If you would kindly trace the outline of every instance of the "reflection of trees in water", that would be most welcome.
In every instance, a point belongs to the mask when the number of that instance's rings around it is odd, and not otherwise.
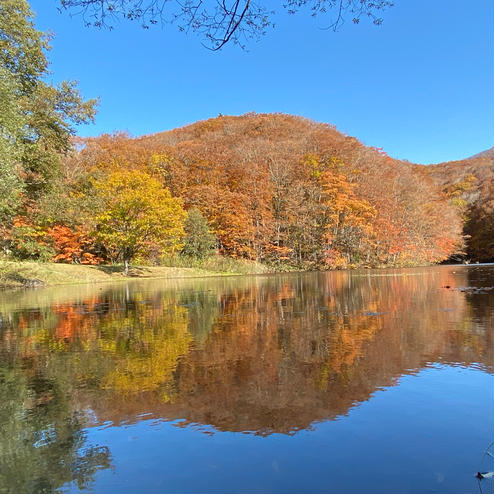
[[[400,375],[418,370],[431,363],[442,362],[465,365],[479,363],[492,372],[493,347],[492,335],[485,323],[492,314],[492,293],[485,295],[470,296],[440,287],[468,285],[470,272],[462,268],[435,268],[418,270],[322,273],[224,280],[200,280],[165,285],[153,290],[152,285],[128,290],[124,286],[100,291],[97,295],[63,303],[52,302],[49,307],[7,312],[1,352],[5,360],[26,362],[46,379],[60,386],[75,409],[85,404],[93,409],[102,420],[135,420],[140,413],[151,412],[154,416],[212,425],[223,430],[250,430],[258,433],[287,432],[310,426],[312,422],[345,414],[354,404],[368,399],[377,388],[393,384]]]
[[[63,383],[50,380],[26,370],[14,369],[3,367],[0,371],[0,492],[16,494],[23,493],[53,493],[66,483],[74,482],[80,489],[88,486],[98,470],[108,468],[111,463],[110,453],[107,447],[88,444],[83,429],[84,417],[73,411],[63,390]]]
[[[491,369],[492,337],[485,327],[483,333],[471,335],[470,309],[463,296],[440,289],[446,284],[448,273],[434,274],[425,270],[421,276],[358,276],[353,273],[303,276],[285,281],[274,278],[272,287],[261,286],[256,293],[237,293],[235,297],[229,296],[222,309],[223,321],[216,325],[204,348],[192,358],[182,360],[177,373],[180,399],[185,404],[183,414],[189,421],[214,424],[218,428],[227,430],[286,431],[309,426],[312,421],[345,414],[354,403],[368,399],[377,388],[390,385],[403,373],[416,371],[429,363],[440,362],[468,364],[479,361]],[[242,306],[251,307],[250,311],[243,311]]]

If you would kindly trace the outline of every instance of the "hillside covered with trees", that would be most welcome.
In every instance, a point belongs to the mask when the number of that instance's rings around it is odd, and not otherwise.
[[[167,132],[136,138],[121,134],[82,139],[75,137],[77,125],[93,120],[97,100],[84,101],[74,81],[66,81],[56,86],[47,83],[50,36],[36,30],[27,1],[7,0],[0,5],[0,93],[3,111],[0,119],[0,251],[4,258],[88,264],[123,263],[127,271],[129,263],[160,264],[180,263],[217,256],[258,261],[276,269],[329,269],[382,266],[411,266],[464,258],[476,261],[494,260],[492,150],[466,160],[426,167],[392,159],[379,149],[366,147],[356,139],[340,133],[332,126],[285,114],[251,114],[213,118]]]
[[[332,126],[289,115],[253,113],[238,117],[221,116],[167,132],[136,138],[121,134],[76,140],[74,149],[62,160],[58,175],[44,194],[33,197],[25,194],[24,207],[14,218],[7,239],[10,254],[22,258],[41,258],[64,262],[98,263],[135,261],[157,263],[181,253],[190,257],[202,257],[216,253],[231,257],[256,260],[280,269],[287,266],[305,269],[428,264],[463,255],[468,245],[472,259],[487,260],[492,257],[488,227],[492,214],[490,154],[465,161],[426,167],[392,159],[380,150],[367,147],[354,138],[343,135]],[[467,243],[463,237],[463,222],[467,236]],[[474,226],[484,220],[479,230]]]
[[[431,177],[453,201],[458,206],[463,209],[464,233],[466,240],[466,250],[468,258],[477,261],[493,261],[494,255],[494,147],[464,160],[449,162],[427,167],[427,171]]]

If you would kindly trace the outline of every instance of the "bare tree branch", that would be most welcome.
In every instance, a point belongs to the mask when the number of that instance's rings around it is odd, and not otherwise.
[[[275,12],[263,5],[252,0],[214,0],[60,0],[61,10],[68,10],[73,14],[82,16],[86,25],[111,29],[121,19],[139,21],[144,29],[154,24],[176,24],[181,31],[192,31],[198,33],[205,41],[204,46],[213,50],[218,50],[228,43],[234,43],[244,48],[248,40],[256,40],[265,34],[268,28],[275,27],[271,19]],[[328,15],[329,21],[328,29],[336,30],[349,16],[354,23],[359,23],[361,18],[367,18],[374,24],[379,25],[383,22],[380,15],[384,10],[393,6],[391,0],[285,0],[283,7],[288,13],[293,14],[303,10],[308,10],[312,16]],[[336,13],[336,17],[330,17],[332,12]]]

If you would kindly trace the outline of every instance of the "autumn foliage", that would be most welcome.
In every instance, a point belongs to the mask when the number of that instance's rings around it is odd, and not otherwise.
[[[494,156],[494,147],[484,152],[465,160],[449,162],[425,168],[431,177],[445,192],[452,203],[458,210],[464,221],[464,234],[466,238],[465,256],[469,259],[475,261],[494,261],[494,178],[493,174]]]
[[[114,171],[106,179],[95,182],[96,196],[101,205],[99,210],[94,216],[94,236],[97,242],[103,245],[109,257],[115,261],[119,259],[127,263],[140,254],[146,256],[154,250],[160,254],[167,253],[173,253],[182,247],[182,239],[184,235],[183,225],[186,215],[181,206],[181,201],[172,197],[159,181],[142,171],[131,170],[129,171]]]
[[[439,262],[465,250],[463,221],[473,221],[471,209],[462,197],[477,180],[472,172],[461,180],[439,183],[434,169],[392,159],[380,150],[367,147],[354,138],[343,135],[331,126],[284,114],[249,114],[239,117],[219,117],[167,132],[138,138],[118,134],[80,140],[77,149],[64,160],[62,192],[57,195],[48,220],[38,221],[43,231],[50,236],[55,260],[63,262],[106,262],[136,258],[145,262],[158,262],[164,256],[179,252],[184,244],[186,211],[193,211],[201,217],[202,227],[219,253],[230,257],[251,259],[277,266],[286,264],[303,268],[342,268],[362,266],[409,265]],[[470,245],[483,242],[470,234]],[[183,253],[191,249],[187,242]]]
[[[47,229],[47,234],[53,239],[53,246],[56,252],[53,261],[58,262],[77,263],[91,265],[98,264],[104,260],[101,257],[91,252],[93,246],[92,241],[88,234],[79,229],[73,230],[64,225],[55,225]]]
[[[232,257],[242,257],[275,264],[287,263],[303,267],[341,267],[387,265],[409,265],[441,261],[462,247],[461,220],[443,192],[429,178],[419,175],[411,164],[393,160],[379,150],[365,147],[355,139],[343,135],[330,126],[287,115],[275,114],[265,115],[250,114],[240,117],[219,117],[168,132],[134,139],[121,134],[86,140],[83,149],[66,162],[67,175],[75,168],[96,175],[109,175],[116,169],[125,169],[152,175],[175,197],[181,198],[185,209],[197,208],[207,220],[211,231],[218,240],[219,252]]]

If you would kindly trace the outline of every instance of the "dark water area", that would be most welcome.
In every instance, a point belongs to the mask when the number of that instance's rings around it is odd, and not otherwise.
[[[477,471],[494,471],[493,457],[485,453],[494,436],[494,266],[439,266],[427,268],[136,282],[127,284],[68,286],[0,293],[0,493],[94,492],[101,493],[494,493],[494,479],[476,480]]]

